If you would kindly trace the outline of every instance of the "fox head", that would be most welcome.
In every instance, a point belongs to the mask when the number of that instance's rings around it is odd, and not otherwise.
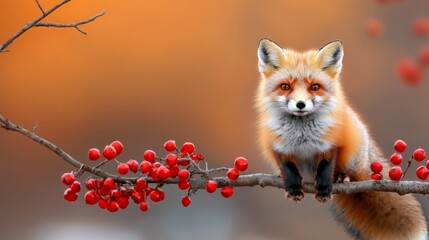
[[[305,116],[317,112],[322,109],[329,110],[335,106],[336,101],[335,97],[341,90],[338,80],[342,67],[343,51],[342,42],[337,40],[329,43],[318,50],[311,50],[302,53],[287,49],[284,49],[272,41],[267,39],[261,39],[257,53],[258,57],[258,67],[262,77],[259,88],[258,104],[263,104],[268,111],[273,110],[296,116]]]

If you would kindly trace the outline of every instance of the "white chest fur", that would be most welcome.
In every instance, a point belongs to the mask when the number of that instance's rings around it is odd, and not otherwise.
[[[276,134],[280,135],[280,141],[274,145],[274,149],[279,152],[287,154],[292,154],[299,158],[308,158],[325,151],[332,147],[332,143],[322,139],[323,137],[334,124],[334,121],[330,118],[311,114],[311,115],[301,117],[293,116],[284,116],[277,118],[270,119],[268,122],[269,126],[274,130]]]
[[[329,113],[313,113],[309,115],[300,117],[292,115],[272,115],[266,123],[266,126],[275,132],[280,137],[279,141],[274,144],[273,149],[278,152],[283,154],[292,155],[296,157],[298,161],[298,167],[305,180],[314,180],[315,172],[317,168],[315,158],[317,154],[327,151],[333,146],[332,142],[323,139],[323,137],[335,123],[334,119],[330,115]]]

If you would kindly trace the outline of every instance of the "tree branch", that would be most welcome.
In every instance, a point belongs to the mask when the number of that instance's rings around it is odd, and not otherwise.
[[[43,15],[28,23],[20,30],[2,44],[0,46],[0,53],[8,51],[5,50],[13,41],[19,37],[28,30],[33,27],[56,27],[60,28],[67,27],[73,27],[80,32],[86,35],[86,33],[78,27],[79,25],[86,24],[93,21],[97,18],[104,15],[106,12],[104,11],[86,20],[78,22],[67,24],[48,23],[40,22],[53,12],[62,6],[71,1],[72,0],[64,0],[60,2],[50,9],[45,11],[42,6],[38,0],[35,0]]]
[[[46,15],[46,13],[39,1],[40,0],[36,0],[36,2],[39,8],[43,14],[44,15]]]
[[[103,11],[98,14],[86,20],[80,21],[67,24],[62,24],[51,22],[40,22],[35,24],[34,27],[47,27],[66,28],[72,27],[75,28],[80,32],[86,35],[88,34],[78,27],[81,25],[83,25],[89,23],[93,21],[97,18],[103,16],[106,12],[107,11]]]
[[[395,192],[401,195],[410,193],[425,194],[429,194],[429,182],[405,181],[395,181],[385,180],[377,181],[369,180],[360,182],[338,183],[333,184],[333,188],[332,193],[337,194],[348,194],[374,191],[391,192]],[[88,172],[103,178],[111,177],[116,181],[121,183],[128,184],[135,183],[139,177],[125,177],[112,174],[99,169],[98,166],[92,167],[84,164],[73,157],[57,146],[34,133],[20,126],[15,124],[0,114],[0,127],[6,130],[14,131],[20,133],[54,152],[64,160],[82,172]],[[283,179],[276,175],[260,173],[253,173],[255,174],[242,175],[235,181],[230,180],[226,177],[215,177],[211,179],[218,183],[218,187],[226,186],[243,187],[250,187],[255,186],[284,188]],[[204,189],[207,179],[202,177],[196,177],[190,178],[191,188],[196,189]],[[303,185],[303,191],[307,193],[315,193],[315,189],[314,184],[308,183]],[[167,184],[177,184],[179,180],[169,178],[168,180],[161,182]],[[150,178],[146,178],[149,183],[156,183]]]

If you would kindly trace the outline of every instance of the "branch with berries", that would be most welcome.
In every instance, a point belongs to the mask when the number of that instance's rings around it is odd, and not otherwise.
[[[134,159],[123,162],[119,161],[119,157],[125,146],[119,141],[115,141],[108,145],[101,151],[97,148],[91,148],[88,152],[88,158],[90,162],[100,161],[94,167],[77,160],[56,145],[37,135],[34,131],[30,131],[0,115],[0,127],[6,130],[17,132],[42,145],[52,151],[75,168],[72,172],[62,174],[61,180],[67,187],[64,193],[64,199],[71,202],[76,201],[82,188],[81,184],[77,179],[81,177],[84,171],[92,175],[83,181],[87,190],[84,196],[85,202],[90,205],[98,204],[100,208],[113,212],[127,208],[131,200],[138,205],[141,211],[148,211],[148,198],[153,202],[160,202],[166,197],[163,188],[166,184],[176,184],[180,190],[187,191],[182,198],[182,204],[186,207],[190,205],[192,195],[196,194],[198,190],[203,189],[209,193],[214,193],[220,187],[220,194],[226,198],[233,196],[235,187],[251,187],[255,186],[284,188],[283,179],[277,175],[257,173],[241,175],[248,167],[248,160],[243,157],[236,158],[232,168],[225,167],[210,169],[206,159],[201,153],[196,153],[194,144],[187,142],[179,150],[173,140],[165,141],[164,148],[168,152],[165,157],[161,157],[151,150],[146,150],[143,154],[141,163]],[[389,171],[390,180],[382,180],[382,167],[380,163],[374,162],[371,166],[373,173],[372,180],[358,182],[338,183],[333,184],[332,194],[348,194],[373,191],[395,192],[401,195],[410,193],[429,194],[429,182],[402,181],[403,174],[401,169],[399,174],[396,166]],[[425,151],[420,148],[414,152],[412,159],[422,161],[425,157]],[[117,164],[117,173],[106,172],[101,168],[106,164]],[[305,183],[302,190],[307,193],[315,193],[314,184]],[[425,171],[417,170],[417,175],[422,179],[426,179],[429,174],[428,168],[424,165]],[[405,151],[405,143],[399,140],[395,145],[395,149],[399,152]],[[392,162],[398,164],[397,157],[392,157]]]

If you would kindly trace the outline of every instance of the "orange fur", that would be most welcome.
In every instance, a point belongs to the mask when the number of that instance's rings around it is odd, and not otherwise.
[[[368,130],[346,101],[339,79],[342,65],[342,44],[338,41],[325,45],[321,50],[312,50],[302,53],[284,49],[267,39],[261,41],[258,53],[259,61],[259,68],[262,78],[257,92],[256,105],[259,111],[259,138],[261,148],[267,157],[273,164],[277,171],[281,172],[280,164],[285,161],[289,161],[297,165],[302,160],[289,148],[287,153],[276,150],[274,146],[281,144],[286,147],[293,139],[289,139],[277,128],[269,125],[273,109],[269,110],[265,104],[267,99],[272,102],[278,102],[279,97],[295,100],[310,99],[317,97],[323,97],[326,101],[335,100],[336,104],[329,114],[329,119],[333,122],[320,138],[324,142],[332,143],[332,147],[316,153],[314,157],[314,163],[317,167],[323,159],[329,160],[334,159],[334,172],[348,175],[351,181],[361,181],[370,179],[369,165],[373,161],[378,160],[383,162],[385,170],[382,175],[387,176],[388,164],[381,152],[369,135]],[[357,239],[427,239],[427,224],[421,206],[412,195],[400,196],[395,193],[371,192],[347,195],[341,194],[334,196],[333,206],[338,218]],[[321,89],[317,91],[312,91],[311,86],[316,83],[321,84]],[[288,84],[290,89],[285,91],[280,88],[282,83]],[[318,78],[317,71],[323,71],[324,79]],[[325,87],[328,78],[333,91],[329,92],[329,87]],[[340,64],[334,61],[339,53],[341,57]],[[293,71],[296,76],[289,76]],[[341,53],[337,52],[341,47]],[[286,77],[278,74],[283,73]]]

